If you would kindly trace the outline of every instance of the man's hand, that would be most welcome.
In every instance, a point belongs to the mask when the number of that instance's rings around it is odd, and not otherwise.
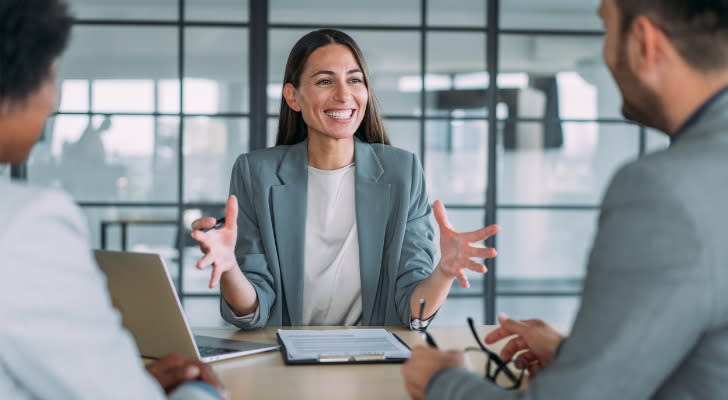
[[[200,361],[188,358],[178,354],[171,354],[153,363],[147,364],[146,369],[160,384],[166,393],[170,393],[181,384],[187,381],[198,380],[204,381],[217,389],[223,398],[227,398],[227,393],[222,384],[208,365]]]
[[[428,383],[436,373],[443,369],[463,367],[466,365],[463,353],[458,351],[450,351],[444,352],[430,347],[420,346],[414,348],[410,358],[402,367],[402,374],[405,380],[406,389],[413,400],[420,400],[425,398],[425,391]]]
[[[485,337],[485,344],[491,344],[509,336],[518,335],[509,340],[502,350],[500,356],[504,362],[509,362],[517,352],[516,365],[522,368],[526,368],[532,376],[542,368],[547,366],[553,361],[557,348],[565,337],[542,320],[534,319],[518,321],[499,315],[498,319],[501,326]]]

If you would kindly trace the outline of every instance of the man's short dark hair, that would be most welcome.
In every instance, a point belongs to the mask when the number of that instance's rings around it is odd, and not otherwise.
[[[52,65],[65,48],[67,44],[73,19],[69,14],[67,5],[64,0],[0,0],[0,106],[23,101],[36,90],[40,88],[43,82],[51,76]]]
[[[616,4],[621,14],[621,24],[623,33],[628,30],[636,17],[645,16],[655,23],[667,34],[678,51],[688,64],[697,69],[704,71],[716,70],[728,67],[728,0],[616,0]]]

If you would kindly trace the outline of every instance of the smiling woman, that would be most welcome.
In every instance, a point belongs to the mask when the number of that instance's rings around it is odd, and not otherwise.
[[[226,206],[226,224],[219,229],[206,230],[215,224],[215,219],[207,216],[193,222],[193,237],[199,241],[205,255],[197,264],[198,269],[212,264],[211,288],[220,281],[222,318],[244,329],[285,325],[402,325],[423,329],[443,303],[455,278],[467,288],[466,269],[482,273],[487,269],[470,258],[494,258],[496,250],[472,246],[497,232],[496,225],[467,233],[456,233],[449,224],[441,202],[435,202],[434,214],[440,228],[440,263],[435,267],[434,231],[430,223],[432,211],[427,198],[421,166],[413,154],[389,145],[362,53],[353,39],[343,32],[328,29],[315,31],[301,37],[291,50],[285,70],[276,147],[241,155],[232,170],[231,195]],[[428,304],[421,313],[420,299]]]

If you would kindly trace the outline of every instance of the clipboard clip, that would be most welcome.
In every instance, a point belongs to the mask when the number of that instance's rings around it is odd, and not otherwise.
[[[321,363],[342,363],[359,362],[378,361],[382,361],[386,360],[385,354],[380,352],[375,352],[371,353],[349,354],[319,354],[318,361]]]

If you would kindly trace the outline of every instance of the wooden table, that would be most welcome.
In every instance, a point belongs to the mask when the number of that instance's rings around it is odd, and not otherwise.
[[[347,399],[354,400],[361,399],[374,400],[407,399],[401,372],[401,364],[331,365],[308,365],[286,366],[279,351],[231,359],[213,363],[213,368],[231,393],[233,399],[315,399],[320,400],[333,399],[340,400]],[[434,326],[428,330],[442,349],[462,349],[476,344],[467,326],[445,327]],[[207,329],[195,329],[195,333],[226,338],[242,339],[277,344],[275,327],[252,332],[241,332],[223,328],[209,328]],[[387,327],[387,330],[396,334],[411,347],[425,343],[419,333],[400,328]],[[493,327],[481,325],[478,329],[482,339]],[[330,327],[296,328],[297,329],[340,329]]]

